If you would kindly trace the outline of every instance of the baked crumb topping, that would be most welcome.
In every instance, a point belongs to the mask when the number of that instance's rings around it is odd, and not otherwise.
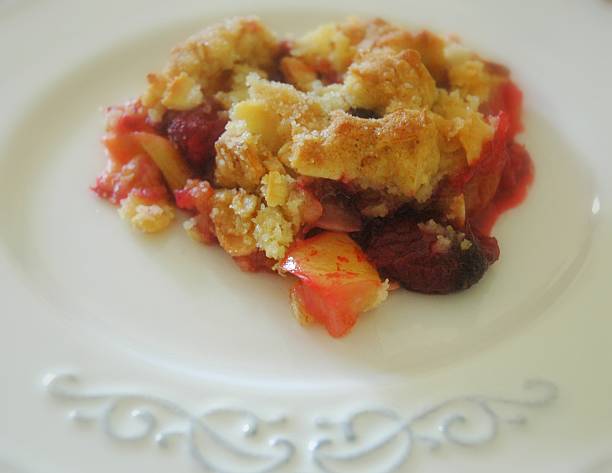
[[[362,241],[372,225],[393,234],[392,226],[376,223],[388,218],[404,229],[396,235],[379,235],[373,240],[386,247],[367,249],[396,272],[403,268],[385,248],[428,248],[429,256],[460,267],[474,255],[478,256],[477,278],[497,256],[495,243],[483,252],[469,225],[471,217],[491,204],[508,166],[510,150],[523,159],[520,178],[528,180],[529,156],[512,142],[520,128],[520,91],[510,82],[507,68],[485,61],[456,40],[425,31],[413,32],[380,19],[364,20],[352,17],[341,22],[325,24],[294,40],[281,40],[256,17],[237,17],[206,28],[175,47],[164,70],[147,75],[148,87],[138,101],[108,109],[105,140],[110,166],[93,187],[99,195],[118,205],[121,216],[142,232],[162,231],[174,218],[172,198],[178,207],[193,214],[183,225],[190,237],[207,244],[218,242],[243,269],[252,270],[276,268],[279,272],[300,244],[319,231],[345,232]],[[385,299],[389,284],[374,276],[358,257],[353,266],[368,275],[348,292],[377,294],[349,309],[366,311]],[[319,289],[300,286],[291,293],[294,310],[301,322],[313,321],[312,312],[320,310]],[[324,240],[349,253],[360,250],[335,233],[312,244],[314,252]],[[458,285],[450,279],[433,292]],[[327,326],[331,333],[342,333],[341,327]],[[406,286],[413,278],[398,278]],[[400,239],[416,238],[410,245]]]

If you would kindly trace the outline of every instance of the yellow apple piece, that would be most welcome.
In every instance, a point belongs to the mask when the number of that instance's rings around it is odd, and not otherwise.
[[[346,233],[334,232],[323,232],[311,238],[297,242],[290,248],[281,264],[283,270],[297,277],[299,281],[292,289],[291,296],[294,308],[299,311],[298,318],[310,317],[323,325],[333,337],[342,337],[351,329],[356,322],[359,314],[375,307],[387,297],[387,284],[381,280],[376,269],[369,261],[361,249]]]
[[[184,187],[188,179],[193,176],[188,166],[183,160],[178,152],[167,138],[151,133],[143,132],[133,132],[129,134],[142,148],[151,158],[159,168],[168,184],[172,190],[178,190]]]

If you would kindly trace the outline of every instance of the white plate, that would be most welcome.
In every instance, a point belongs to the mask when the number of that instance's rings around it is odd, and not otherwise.
[[[321,0],[292,5],[289,1],[180,2],[112,1],[82,3],[41,1],[0,2],[0,54],[2,58],[0,132],[0,282],[1,309],[0,470],[49,473],[128,471],[167,472],[339,472],[598,472],[609,471],[612,448],[611,306],[612,222],[610,106],[612,77],[612,5],[603,0],[518,2],[464,1],[354,1],[344,6]],[[170,46],[201,27],[228,15],[256,13],[279,32],[302,31],[330,19],[356,13],[459,34],[469,46],[510,66],[525,93],[527,131],[522,138],[536,162],[536,181],[525,205],[504,215],[495,229],[503,256],[478,286],[458,296],[430,297],[398,291],[376,312],[363,316],[352,335],[333,341],[320,329],[301,329],[289,314],[286,282],[271,276],[242,274],[219,249],[193,245],[179,227],[156,238],[137,235],[87,189],[104,162],[98,141],[102,118],[98,108],[134,96],[143,88],[145,74],[162,66]]]

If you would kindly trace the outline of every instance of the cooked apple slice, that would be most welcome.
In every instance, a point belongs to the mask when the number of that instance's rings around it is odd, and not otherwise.
[[[188,180],[191,176],[191,171],[178,152],[168,139],[152,133],[142,132],[134,132],[129,134],[142,146],[143,150],[147,153],[160,169],[165,179],[172,190],[178,190],[183,188]]]
[[[300,279],[292,290],[291,295],[296,316],[301,320],[311,318],[324,325],[330,334],[335,337],[340,337],[346,334],[356,322],[359,314],[373,308],[385,299],[387,294],[387,284],[381,280],[376,269],[369,261],[359,246],[346,233],[324,232],[314,237],[297,242],[289,249],[286,257],[281,263],[282,269]]]
[[[113,132],[109,132],[102,137],[102,143],[106,148],[111,160],[121,165],[125,164],[138,155],[143,153],[143,148],[134,138],[131,133],[127,133],[121,134]]]
[[[125,164],[139,154],[147,154],[155,163],[162,173],[166,181],[172,190],[181,190],[192,175],[188,166],[168,139],[153,133],[137,131],[139,132],[117,133],[111,132],[104,136],[102,141],[114,161],[120,164]]]
[[[508,153],[507,149],[508,139],[508,132],[510,124],[508,116],[505,112],[500,112],[496,130],[493,139],[483,145],[480,158],[475,165],[470,171],[471,175],[464,187],[463,191],[465,199],[465,211],[468,217],[486,208],[493,198],[497,191],[504,168],[508,160]]]

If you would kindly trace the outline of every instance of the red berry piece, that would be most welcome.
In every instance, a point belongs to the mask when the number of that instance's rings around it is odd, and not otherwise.
[[[488,268],[499,256],[499,249],[495,238],[487,237],[483,240],[484,245],[473,235],[468,236],[448,226],[443,226],[431,220],[420,224],[414,217],[402,215],[374,223],[364,246],[367,255],[382,275],[398,282],[407,289],[424,293],[445,294],[469,288],[480,280]]]
[[[220,114],[218,109],[214,104],[205,103],[190,111],[168,111],[164,119],[163,126],[168,137],[177,148],[193,169],[201,173],[205,173],[207,163],[215,158],[215,143],[225,129],[227,119]]]

